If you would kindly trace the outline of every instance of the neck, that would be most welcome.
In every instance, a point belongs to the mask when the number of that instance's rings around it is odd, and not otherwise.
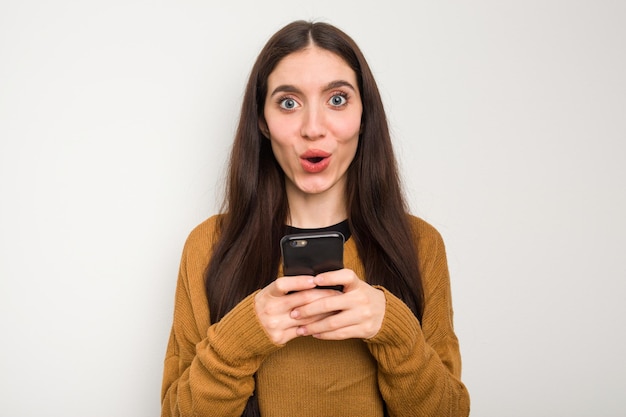
[[[299,228],[320,228],[336,224],[348,218],[345,198],[343,189],[339,190],[327,190],[326,192],[318,194],[307,194],[291,189],[287,186],[287,196],[289,207],[289,215],[287,219],[287,224]]]

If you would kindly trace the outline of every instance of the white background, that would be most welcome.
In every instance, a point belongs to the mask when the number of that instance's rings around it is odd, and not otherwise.
[[[328,21],[344,29],[359,43],[371,65],[383,94],[412,210],[436,226],[447,241],[458,332],[464,361],[464,378],[472,397],[473,417],[622,416],[626,414],[626,330],[624,239],[626,232],[626,10],[625,1],[383,1],[142,1],[2,0],[0,12],[0,416],[144,417],[159,415],[162,362],[170,326],[179,256],[188,231],[219,208],[225,160],[233,135],[246,78],[255,57],[269,36],[289,21],[301,18]]]

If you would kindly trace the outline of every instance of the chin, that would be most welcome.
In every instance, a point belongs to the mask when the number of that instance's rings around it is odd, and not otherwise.
[[[326,189],[328,188],[310,188],[306,189],[301,189],[300,190],[303,194],[312,195],[318,195],[323,193],[328,190]]]
[[[340,182],[335,181],[330,178],[322,178],[321,179],[319,175],[317,178],[300,178],[296,181],[292,181],[291,184],[293,186],[294,190],[305,195],[318,195],[326,193],[334,189],[335,187],[340,185]]]
[[[329,187],[325,184],[317,184],[313,185],[309,184],[302,184],[298,186],[297,185],[298,190],[303,193],[306,194],[314,195],[323,193],[327,191],[330,187]]]

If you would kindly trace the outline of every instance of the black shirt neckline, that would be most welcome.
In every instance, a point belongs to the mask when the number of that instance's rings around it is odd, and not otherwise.
[[[347,219],[334,225],[329,226],[321,228],[298,228],[293,226],[287,225],[286,230],[287,234],[309,233],[314,232],[328,232],[333,231],[342,233],[346,241],[350,238],[351,234],[349,224]]]

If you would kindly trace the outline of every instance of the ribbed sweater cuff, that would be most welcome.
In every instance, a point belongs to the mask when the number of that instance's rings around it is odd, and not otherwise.
[[[256,291],[244,299],[215,325],[209,328],[208,336],[216,352],[233,365],[244,362],[256,357],[263,357],[280,348],[270,340],[257,318],[254,307]]]
[[[370,344],[370,349],[385,346],[389,346],[395,349],[401,348],[411,349],[417,341],[421,333],[421,328],[419,322],[412,312],[404,302],[383,287],[375,286],[384,292],[386,299],[386,307],[385,316],[380,331],[372,338],[365,340],[366,343]]]

